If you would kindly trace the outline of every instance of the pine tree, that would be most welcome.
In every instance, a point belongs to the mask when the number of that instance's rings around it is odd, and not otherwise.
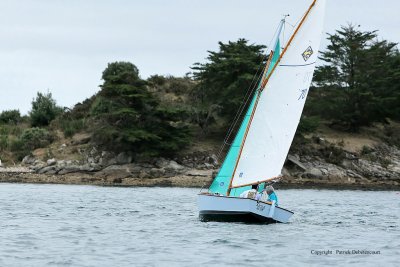
[[[245,95],[250,86],[254,86],[258,81],[255,74],[260,72],[266,59],[263,53],[264,46],[260,45],[248,44],[248,40],[240,39],[238,41],[225,43],[219,42],[219,51],[215,52],[209,50],[208,62],[203,64],[195,63],[191,70],[194,70],[193,77],[198,83],[192,94],[193,101],[195,105],[193,107],[195,120],[203,130],[207,128],[209,124],[213,122],[216,114],[221,114],[229,124],[242,103]]]
[[[343,27],[334,34],[328,37],[330,43],[325,51],[321,53],[321,58],[326,64],[317,68],[314,78],[316,87],[311,95],[310,100],[306,107],[306,113],[320,116],[332,120],[334,124],[341,125],[350,130],[356,130],[361,126],[367,125],[377,121],[383,121],[388,117],[398,119],[399,98],[398,97],[399,87],[398,83],[399,75],[398,65],[395,65],[399,54],[395,44],[385,41],[378,41],[376,31],[359,31],[353,24]]]
[[[129,151],[135,154],[145,154],[149,156],[158,155],[171,155],[187,144],[189,140],[190,134],[188,128],[179,121],[180,110],[162,108],[159,102],[147,89],[146,82],[139,77],[139,71],[132,63],[126,62],[115,62],[109,64],[102,76],[104,82],[98,95],[91,108],[91,114],[95,119],[97,127],[94,134],[94,138],[96,142],[107,147],[112,150],[121,151]]]

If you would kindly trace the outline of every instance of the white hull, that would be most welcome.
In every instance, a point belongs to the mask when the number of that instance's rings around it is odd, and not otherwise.
[[[275,206],[268,202],[257,201],[253,199],[234,197],[219,196],[215,195],[201,194],[198,197],[199,218],[205,221],[233,221],[256,222],[263,222],[272,223],[276,222],[287,223],[293,214],[294,213],[280,207]]]

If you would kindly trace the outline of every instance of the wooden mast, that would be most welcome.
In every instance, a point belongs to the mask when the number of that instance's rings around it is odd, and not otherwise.
[[[235,167],[231,177],[230,182],[227,193],[228,197],[232,188],[232,184],[233,178],[236,172],[237,167],[241,156],[245,141],[246,141],[247,135],[255,113],[260,96],[262,91],[265,87],[274,71],[278,65],[281,60],[283,56],[286,52],[288,48],[291,44],[294,38],[297,34],[299,30],[304,23],[305,20],[308,16],[313,7],[314,7],[317,0],[313,0],[312,4],[311,4],[294,32],[286,45],[277,61],[273,67],[271,71],[266,78],[262,83],[259,91],[258,92],[257,98],[248,124],[246,128],[246,130],[240,149],[238,157],[236,161]],[[270,178],[263,181],[258,182],[256,183],[264,182],[275,179],[277,178],[275,176],[274,178]],[[271,57],[267,64],[266,71],[267,71],[269,66],[272,59],[272,57]],[[252,184],[247,184],[245,185],[237,186],[239,187],[246,186]],[[272,50],[270,55],[274,54]]]

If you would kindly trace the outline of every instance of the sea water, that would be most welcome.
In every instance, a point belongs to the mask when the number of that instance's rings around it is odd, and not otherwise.
[[[206,222],[199,221],[196,200],[199,189],[177,188],[125,188],[63,185],[0,184],[0,266],[198,266],[202,265],[223,266],[376,266],[399,266],[400,252],[400,195],[400,191],[306,190],[276,190],[281,206],[295,212],[289,224],[257,224]]]

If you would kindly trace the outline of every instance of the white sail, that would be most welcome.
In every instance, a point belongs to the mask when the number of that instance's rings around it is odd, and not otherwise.
[[[247,135],[244,141],[241,154],[233,178],[231,186],[236,187],[255,183],[279,176],[298,125],[312,79],[321,38],[325,5],[325,0],[317,0],[287,49],[262,92]]]

